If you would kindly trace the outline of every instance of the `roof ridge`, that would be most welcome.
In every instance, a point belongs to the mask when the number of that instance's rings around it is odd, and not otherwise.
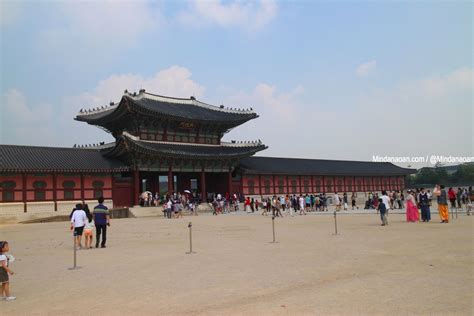
[[[367,163],[371,163],[369,164],[375,163],[379,163],[390,164],[396,166],[400,168],[408,169],[412,168],[408,168],[400,167],[392,163],[388,162],[365,161],[357,160],[351,160],[333,159],[329,159],[309,158],[298,158],[282,157],[278,157],[258,156],[247,157],[249,158],[260,158],[279,159],[302,160],[306,160],[313,161],[315,160],[320,161],[341,162],[348,162]]]
[[[154,94],[147,92],[143,89],[141,89],[138,94],[126,92],[124,95],[126,95],[134,99],[140,99],[145,98],[154,100],[159,101],[167,102],[172,101],[179,101],[173,103],[193,105],[203,107],[212,110],[222,112],[238,114],[257,114],[253,110],[253,108],[245,109],[237,109],[227,108],[222,105],[218,106],[213,105],[197,100],[193,95],[189,99],[183,98],[172,97]]]
[[[143,140],[138,137],[131,134],[125,131],[124,130],[123,135],[135,141],[153,144],[168,144],[181,146],[212,147],[256,147],[264,144],[260,140],[247,143],[243,142],[236,143],[222,142],[219,144],[207,144],[191,143],[175,142],[165,141],[161,141]]]
[[[45,149],[48,150],[72,150],[70,151],[77,150],[83,150],[100,149],[97,147],[65,147],[47,146],[27,145],[18,145],[4,144],[0,144],[0,148],[3,147],[17,147],[17,148],[21,147],[26,149],[27,148]]]

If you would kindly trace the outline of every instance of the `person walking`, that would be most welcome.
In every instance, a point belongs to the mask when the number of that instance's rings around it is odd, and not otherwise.
[[[354,210],[355,206],[358,210],[359,208],[356,204],[356,198],[357,196],[355,192],[353,192],[351,196],[351,202],[352,210]]]
[[[265,216],[269,215],[267,213],[267,204],[268,202],[266,198],[262,198],[262,214],[260,215]]]
[[[386,209],[386,216],[388,216],[388,213],[390,209],[390,198],[388,196],[386,191],[384,189],[382,192],[382,198],[381,196],[382,202],[383,204],[384,202]]]
[[[306,215],[305,208],[305,200],[303,196],[301,195],[300,194],[299,201],[300,213],[298,214],[302,215]]]
[[[283,217],[282,212],[281,214],[281,209],[282,205],[281,204],[280,199],[277,198],[276,201],[275,206],[276,210],[275,208],[276,217]]]
[[[249,197],[247,197],[244,202],[244,208],[247,213],[251,213],[251,209],[250,208],[251,202]]]
[[[455,192],[451,186],[448,191],[448,195],[452,210],[456,208],[456,196]]]
[[[457,192],[456,193],[457,207],[460,209],[462,209],[462,204],[463,190],[462,188],[458,188]]]
[[[417,206],[413,194],[415,193],[412,191],[408,191],[408,194],[406,200],[407,200],[406,217],[407,222],[414,222],[419,221],[419,215]]]
[[[12,256],[5,254],[10,251],[9,245],[8,241],[0,241],[0,282],[1,286],[0,293],[2,299],[6,301],[12,301],[16,299],[16,297],[12,296],[10,292],[10,285],[9,274],[14,276],[14,272],[9,268],[9,263],[13,261]]]
[[[434,195],[437,196],[438,206],[439,215],[441,220],[441,223],[448,223],[449,221],[449,214],[447,198],[447,194],[445,190],[445,186],[444,185],[440,185],[439,187],[437,184],[433,192]]]
[[[98,201],[99,204],[95,206],[93,212],[94,220],[96,228],[96,245],[95,243],[96,248],[99,248],[99,244],[102,234],[101,248],[106,248],[107,230],[107,226],[110,226],[110,216],[108,208],[104,204],[104,198],[99,196]]]
[[[430,207],[430,198],[428,194],[423,187],[421,190],[419,197],[419,201],[421,210],[421,217],[423,222],[428,222],[431,220]]]
[[[84,228],[85,248],[87,249],[91,249],[92,247],[93,236],[93,232],[95,225],[94,223],[92,214],[88,214],[90,215],[86,215],[88,220]]]
[[[336,211],[340,211],[340,207],[341,203],[340,198],[337,192],[335,192],[334,197],[334,201],[336,209]]]
[[[76,209],[73,213],[73,214],[71,218],[71,224],[70,229],[75,231],[74,232],[76,237],[76,247],[79,249],[83,248],[82,247],[81,240],[83,233],[84,228],[87,222],[88,222],[86,214],[82,208],[82,203],[81,205],[80,203],[76,205]]]
[[[388,225],[388,222],[386,214],[387,211],[385,203],[383,203],[382,199],[378,199],[378,202],[377,211],[380,212],[380,216],[382,224],[381,225],[381,226],[385,226]]]

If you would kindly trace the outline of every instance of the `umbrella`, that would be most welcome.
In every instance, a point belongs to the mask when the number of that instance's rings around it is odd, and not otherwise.
[[[184,190],[185,193],[187,193],[191,194],[192,193],[188,190]]]

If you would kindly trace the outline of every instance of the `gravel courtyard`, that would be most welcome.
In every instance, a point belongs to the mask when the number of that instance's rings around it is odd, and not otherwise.
[[[0,226],[0,239],[7,239],[16,261],[10,266],[16,273],[11,279],[12,293],[18,300],[0,303],[2,315],[20,315],[29,314],[74,315],[98,313],[109,315],[126,314],[183,315],[313,315],[342,314],[348,315],[387,314],[448,314],[471,315],[473,311],[473,217],[463,215],[447,224],[440,224],[436,213],[431,223],[406,223],[404,214],[389,215],[389,226],[382,227],[376,214],[342,215],[338,217],[339,235],[334,235],[334,222],[331,214],[277,218],[275,222],[277,243],[272,243],[271,217],[243,215],[202,216],[171,220],[161,218],[116,219],[109,228],[107,249],[78,250],[78,270],[68,270],[72,265],[72,236],[67,223],[19,224]],[[190,255],[187,223],[193,221],[193,247],[197,254]]]

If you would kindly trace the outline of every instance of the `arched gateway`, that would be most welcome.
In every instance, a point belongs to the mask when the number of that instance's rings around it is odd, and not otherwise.
[[[25,213],[68,212],[76,200],[91,201],[102,195],[112,206],[131,206],[138,203],[139,193],[146,190],[160,193],[193,190],[205,197],[211,192],[221,194],[239,192],[246,195],[262,195],[357,191],[399,190],[404,188],[404,177],[415,170],[401,168],[389,163],[258,157],[251,157],[256,153],[267,148],[261,141],[249,142],[222,142],[223,135],[232,129],[259,116],[252,110],[229,109],[222,106],[213,106],[199,101],[192,97],[187,99],[158,96],[140,89],[139,93],[124,92],[120,102],[104,107],[88,110],[81,109],[75,119],[99,127],[112,134],[116,140],[112,143],[65,148],[7,145],[0,145],[1,162],[0,167],[0,216],[15,215],[20,210]]]

